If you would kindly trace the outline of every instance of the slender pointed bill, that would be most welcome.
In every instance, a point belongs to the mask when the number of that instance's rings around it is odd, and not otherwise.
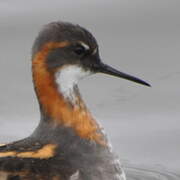
[[[125,73],[119,71],[115,69],[108,65],[101,63],[100,63],[98,68],[98,72],[99,72],[107,74],[118,77],[132,81],[143,85],[151,87],[151,85],[144,81],[138,78]]]

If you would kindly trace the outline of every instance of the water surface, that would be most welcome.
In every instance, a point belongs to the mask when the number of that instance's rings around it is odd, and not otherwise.
[[[153,167],[139,166],[135,165],[127,164],[124,169],[125,169],[126,177],[127,175],[127,180],[179,180],[180,178],[180,174],[178,174],[171,172],[164,168]]]

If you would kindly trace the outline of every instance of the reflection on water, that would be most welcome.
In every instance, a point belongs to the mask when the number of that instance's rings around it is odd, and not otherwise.
[[[180,180],[180,175],[179,175],[175,173],[170,172],[164,169],[155,167],[153,168],[146,167],[140,166],[139,167],[134,165],[126,165],[124,169],[126,174],[127,180]]]

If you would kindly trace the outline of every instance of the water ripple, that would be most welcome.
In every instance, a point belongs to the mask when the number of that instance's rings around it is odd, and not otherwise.
[[[164,169],[152,168],[147,168],[142,166],[142,167],[131,166],[127,165],[125,168],[126,176],[127,176],[127,180],[180,180],[180,175],[179,175],[175,173],[170,172]]]

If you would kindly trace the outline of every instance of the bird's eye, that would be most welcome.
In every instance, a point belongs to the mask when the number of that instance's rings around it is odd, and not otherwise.
[[[84,55],[86,52],[87,51],[84,46],[78,45],[77,45],[74,50],[74,52],[78,55]]]

